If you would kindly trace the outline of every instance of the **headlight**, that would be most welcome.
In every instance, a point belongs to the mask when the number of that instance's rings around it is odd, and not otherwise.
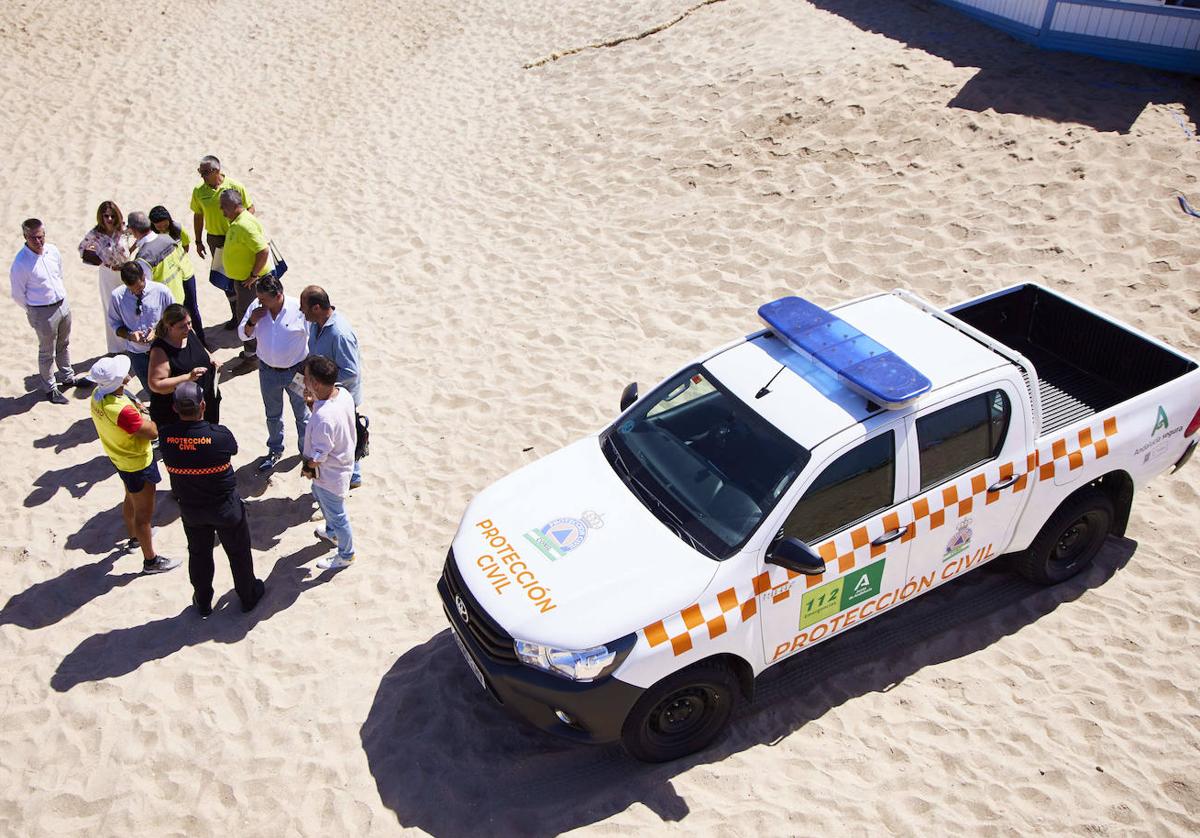
[[[518,639],[514,641],[514,649],[519,659],[525,664],[575,681],[590,682],[614,670],[627,655],[632,648],[636,635],[632,634],[611,643],[583,650],[568,650]]]

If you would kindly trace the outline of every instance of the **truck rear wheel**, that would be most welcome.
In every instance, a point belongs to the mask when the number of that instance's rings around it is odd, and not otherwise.
[[[626,750],[637,759],[649,762],[666,762],[700,750],[714,741],[727,725],[736,699],[737,681],[730,669],[722,664],[702,662],[665,678],[650,688],[633,707],[622,728],[622,742]]]
[[[1111,530],[1114,517],[1113,505],[1107,495],[1100,490],[1091,488],[1071,496],[1052,514],[1026,551],[1017,555],[1016,569],[1029,580],[1042,584],[1055,584],[1077,574],[1089,565],[1102,547]]]

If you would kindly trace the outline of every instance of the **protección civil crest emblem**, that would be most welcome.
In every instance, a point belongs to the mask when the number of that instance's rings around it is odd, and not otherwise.
[[[582,513],[580,517],[562,517],[554,519],[541,527],[532,529],[525,533],[524,537],[545,556],[552,561],[557,561],[582,546],[588,536],[589,530],[602,528],[604,524],[603,517],[598,513],[589,510]]]

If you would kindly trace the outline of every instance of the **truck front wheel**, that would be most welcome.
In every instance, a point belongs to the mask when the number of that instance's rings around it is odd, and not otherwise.
[[[1055,584],[1075,575],[1088,566],[1100,550],[1111,530],[1114,517],[1114,510],[1110,499],[1103,491],[1092,488],[1080,492],[1066,500],[1047,521],[1026,551],[1017,557],[1017,568],[1027,579],[1042,584]]]
[[[634,705],[622,728],[622,742],[626,750],[637,759],[649,762],[666,762],[700,750],[710,744],[727,726],[736,699],[737,679],[726,665],[703,662],[669,676],[651,687]]]

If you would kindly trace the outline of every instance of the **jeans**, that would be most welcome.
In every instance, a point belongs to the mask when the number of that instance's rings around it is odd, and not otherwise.
[[[283,398],[286,391],[294,417],[297,435],[297,446],[302,454],[306,427],[310,414],[302,396],[297,395],[287,388],[296,374],[302,370],[302,364],[298,364],[287,370],[278,370],[268,366],[260,361],[258,369],[261,393],[264,405],[268,435],[267,444],[269,453],[280,456],[284,449]]]
[[[325,520],[325,533],[337,539],[337,553],[339,558],[349,559],[354,557],[353,537],[349,520],[345,510],[345,498],[337,495],[313,483],[312,488],[313,494],[317,501]]]
[[[71,316],[68,302],[64,299],[59,306],[29,307],[26,311],[28,321],[36,333],[38,341],[38,366],[44,389],[47,393],[56,386],[52,368],[56,362],[61,374],[66,378],[74,375],[69,356],[69,342],[71,323]]]
[[[131,370],[136,376],[145,390],[149,393],[148,378],[149,352],[139,352],[127,351],[126,353],[131,362]]]
[[[199,306],[195,276],[183,280],[184,300],[183,305],[190,315],[192,320],[192,329],[200,339],[206,345],[203,322]]]

